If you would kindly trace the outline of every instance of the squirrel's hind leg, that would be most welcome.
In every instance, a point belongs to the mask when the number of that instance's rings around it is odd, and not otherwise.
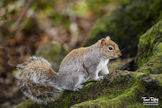
[[[83,89],[83,85],[82,85],[85,81],[85,79],[83,75],[81,74],[78,75],[73,77],[73,82],[74,82],[73,86],[72,91],[79,91],[82,87]]]
[[[93,66],[89,67],[88,71],[90,78],[95,79],[93,80],[98,81],[104,78],[102,77],[104,76],[99,76],[98,73],[99,75],[99,70],[96,69],[96,66]]]

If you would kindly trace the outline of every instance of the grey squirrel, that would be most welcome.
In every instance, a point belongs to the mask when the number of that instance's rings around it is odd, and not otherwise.
[[[21,72],[18,79],[18,83],[21,90],[25,95],[40,104],[42,103],[45,104],[48,102],[56,100],[60,93],[61,92],[65,90],[77,91],[83,87],[83,85],[82,84],[91,78],[95,80],[96,81],[103,79],[103,75],[105,75],[109,73],[107,66],[109,59],[117,58],[117,57],[121,56],[121,53],[117,44],[111,40],[109,36],[105,37],[107,38],[103,38],[96,43],[88,47],[85,47],[72,50],[62,61],[58,72],[57,73],[52,69],[51,65],[48,61],[43,58],[39,57],[30,57],[25,63],[17,65],[17,69]],[[100,72],[102,76],[99,76],[99,72]]]

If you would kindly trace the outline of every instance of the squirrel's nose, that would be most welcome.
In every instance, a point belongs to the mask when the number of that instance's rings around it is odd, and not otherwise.
[[[122,56],[122,54],[119,50],[117,54],[119,57]]]

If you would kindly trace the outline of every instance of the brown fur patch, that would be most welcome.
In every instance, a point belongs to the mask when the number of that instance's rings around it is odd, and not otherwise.
[[[26,69],[32,68],[30,69],[37,70],[39,68],[44,68],[44,70],[49,70],[51,67],[47,65],[47,64],[43,62],[38,60],[35,60],[25,66]]]
[[[108,50],[108,46],[110,46],[110,45],[115,49],[111,51],[114,51],[116,48],[116,43],[110,40],[106,40],[105,45],[103,47],[106,52],[112,52]]]
[[[39,84],[37,83],[25,82],[25,87],[29,89],[27,90],[30,90],[32,93],[32,95],[37,96],[43,95],[44,94],[48,92],[52,92],[53,88],[51,86]]]
[[[23,64],[24,69],[23,67],[23,72],[21,74],[22,79],[26,79],[26,77],[32,74],[32,72],[36,73],[40,73],[44,76],[47,76],[49,78],[53,78],[53,77],[58,75],[51,67],[50,65],[43,61],[39,60],[29,60],[31,61],[27,61],[27,62]]]
[[[78,58],[83,56],[88,50],[90,48],[79,48],[77,49],[72,50],[66,57],[65,55],[65,57],[62,61],[60,67],[68,60],[71,58],[75,57],[79,57]]]

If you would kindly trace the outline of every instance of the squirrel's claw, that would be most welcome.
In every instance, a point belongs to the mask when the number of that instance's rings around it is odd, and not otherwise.
[[[103,79],[105,77],[101,76],[99,76],[93,80],[98,81],[99,81]]]

